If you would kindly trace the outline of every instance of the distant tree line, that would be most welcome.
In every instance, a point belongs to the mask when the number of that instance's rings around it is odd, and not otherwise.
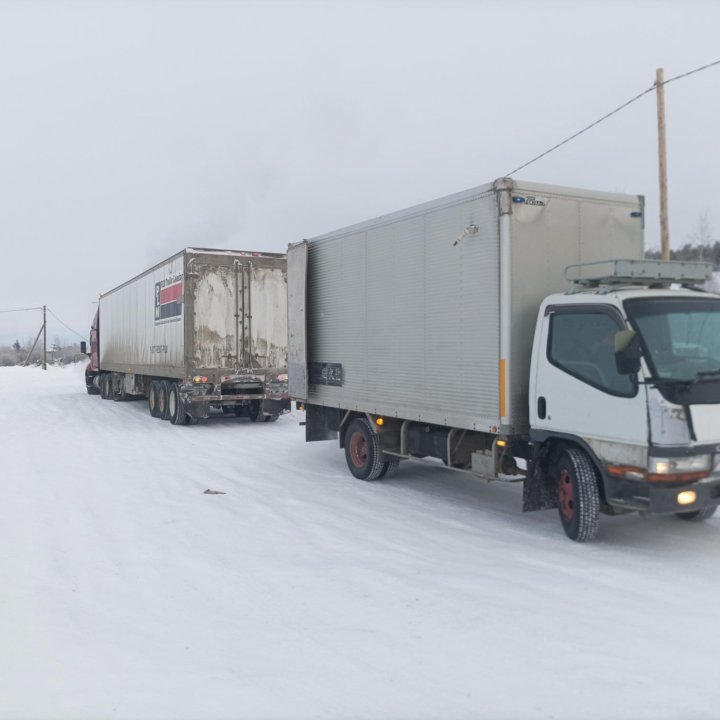
[[[677,250],[670,250],[670,259],[680,261],[698,261],[712,263],[714,270],[720,270],[720,240],[715,239],[708,212],[700,214],[693,232],[687,235],[689,241]],[[657,249],[645,251],[645,257],[649,259],[661,259],[661,251]]]
[[[62,365],[87,358],[80,353],[79,343],[63,345],[57,336],[52,344],[48,343],[47,354],[47,363]],[[22,343],[17,339],[10,345],[0,345],[0,367],[4,367],[16,365],[23,365],[27,359],[35,338],[31,338]],[[43,359],[43,352],[42,341],[40,341],[33,350],[28,363],[34,365],[41,364]]]
[[[715,270],[720,270],[720,241],[716,241],[711,244],[697,244],[687,243],[677,250],[670,250],[670,259],[680,261],[699,261],[712,263]],[[661,259],[661,250],[649,250],[645,252],[645,257],[649,259]]]

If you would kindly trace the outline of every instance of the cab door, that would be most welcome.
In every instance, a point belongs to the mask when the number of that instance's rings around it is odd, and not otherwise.
[[[572,436],[583,439],[601,459],[645,466],[648,434],[645,394],[640,387],[636,376],[618,374],[615,364],[614,334],[627,328],[623,319],[614,305],[584,304],[547,306],[539,321],[530,391],[530,419],[532,429],[559,435]]]

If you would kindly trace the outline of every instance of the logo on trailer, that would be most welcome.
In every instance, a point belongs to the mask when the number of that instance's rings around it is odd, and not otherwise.
[[[155,284],[155,324],[179,320],[182,316],[184,285],[183,274],[170,276],[160,281]]]

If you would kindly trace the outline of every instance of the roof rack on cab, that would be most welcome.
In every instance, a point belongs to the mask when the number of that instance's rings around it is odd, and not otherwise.
[[[576,285],[586,288],[610,285],[664,287],[676,284],[686,287],[694,287],[710,279],[712,275],[712,264],[703,262],[665,261],[647,260],[615,259],[570,265],[565,268],[565,278]]]

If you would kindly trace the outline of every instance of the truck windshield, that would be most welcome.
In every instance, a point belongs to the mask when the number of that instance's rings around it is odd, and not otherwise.
[[[627,300],[625,304],[630,321],[639,333],[644,347],[644,356],[654,379],[669,381],[703,383],[720,380],[720,298],[699,297],[695,298],[660,298]]]

